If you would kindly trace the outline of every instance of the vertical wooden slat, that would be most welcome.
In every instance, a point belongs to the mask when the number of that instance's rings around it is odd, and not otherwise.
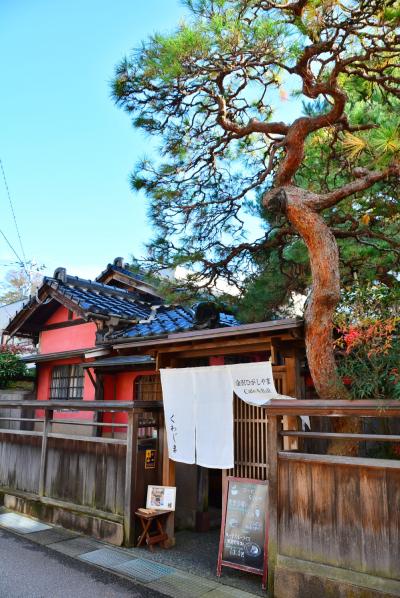
[[[133,485],[135,484],[137,472],[137,442],[138,420],[138,415],[131,410],[128,413],[127,443],[126,450],[125,488],[124,499],[124,538],[125,544],[129,545],[133,542],[134,524],[134,518],[135,506],[133,503]]]
[[[311,560],[312,550],[311,509],[311,469],[309,463],[300,462],[290,462],[288,470],[288,481],[289,505],[284,507],[290,511],[290,526],[282,535],[282,539],[280,543],[280,549],[288,556],[303,558],[306,560]]]
[[[370,469],[360,469],[360,495],[361,517],[362,552],[362,570],[370,574],[381,575],[385,575],[390,567],[390,553],[392,549],[390,542],[389,525],[389,519],[386,482],[386,470]]]
[[[391,548],[388,575],[394,578],[398,577],[400,569],[400,468],[399,470],[386,471],[387,502],[389,510],[389,540]]]
[[[341,465],[335,468],[336,502],[337,547],[338,553],[342,567],[347,567],[351,568],[357,562],[360,567],[361,561],[361,508],[360,497],[359,468],[351,467],[345,465]]]
[[[312,522],[312,545],[313,555],[321,555],[325,553],[329,558],[325,563],[338,566],[338,562],[335,547],[337,546],[336,531],[336,517],[335,513],[336,498],[335,477],[334,468],[323,464],[313,463],[311,470],[311,496]]]
[[[269,524],[268,553],[268,592],[270,597],[274,596],[274,576],[279,543],[278,530],[278,451],[281,450],[282,444],[280,433],[282,428],[281,423],[281,418],[277,416],[269,416],[268,421],[268,431],[267,436],[268,444],[269,466],[269,489],[268,494]]]
[[[39,478],[39,484],[38,493],[40,497],[43,497],[45,493],[46,465],[47,459],[48,435],[50,431],[51,424],[49,420],[53,419],[53,411],[46,409],[44,411],[44,420],[42,434],[41,457],[40,461]]]

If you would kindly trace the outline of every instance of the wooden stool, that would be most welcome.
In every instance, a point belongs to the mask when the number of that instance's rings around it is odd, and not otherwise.
[[[137,547],[141,546],[145,541],[150,550],[153,550],[153,545],[158,544],[167,540],[169,535],[165,532],[164,527],[163,516],[170,513],[172,511],[158,511],[157,513],[147,514],[138,511],[134,514],[139,518],[142,526],[142,532],[138,538]],[[156,525],[156,530],[149,529],[154,521]]]

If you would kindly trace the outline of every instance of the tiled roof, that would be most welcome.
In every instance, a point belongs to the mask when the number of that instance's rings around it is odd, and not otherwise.
[[[63,304],[69,309],[75,310],[88,319],[96,319],[96,315],[105,317],[118,319],[118,328],[111,336],[109,329],[107,331],[111,338],[151,337],[196,329],[195,309],[176,305],[166,306],[161,298],[145,293],[140,293],[131,288],[126,289],[111,285],[67,275],[65,268],[58,268],[53,277],[44,277],[42,285],[37,292],[8,323],[6,330],[11,335],[19,331],[28,336],[38,333],[55,309],[57,302]],[[217,316],[214,324],[218,327],[237,326],[238,322],[233,316],[219,312],[215,307]],[[207,327],[207,321],[202,325]],[[210,327],[214,326],[210,321]]]
[[[106,269],[101,272],[96,278],[96,281],[101,279],[105,274],[111,271],[119,272],[120,273],[133,279],[134,280],[142,281],[144,280],[144,276],[140,274],[136,273],[134,273],[130,270],[126,269],[128,268],[121,267],[115,264],[108,264]]]
[[[162,306],[153,308],[153,315],[148,322],[139,323],[114,333],[113,337],[116,338],[148,337],[175,333],[179,332],[192,330],[195,325],[195,311],[187,307],[179,306]],[[222,312],[219,315],[219,327],[237,326],[239,323],[233,316]]]
[[[151,313],[151,303],[140,301],[134,293],[126,290],[96,282],[81,279],[77,277],[67,276],[65,282],[58,279],[50,278],[45,278],[44,283],[57,291],[70,300],[77,304],[82,310],[108,316],[114,316],[125,319],[138,319],[136,320],[148,319]]]

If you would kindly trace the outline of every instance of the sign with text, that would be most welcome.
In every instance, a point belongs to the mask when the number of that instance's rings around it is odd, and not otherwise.
[[[148,449],[146,449],[145,456],[145,469],[155,469],[156,463],[156,450]]]
[[[238,397],[249,404],[260,406],[268,404],[272,399],[279,398],[285,398],[277,393],[274,383],[272,371],[272,367],[270,362],[257,362],[253,363],[237,364],[231,366],[231,372],[233,384],[233,390]]]
[[[228,477],[224,498],[220,541],[217,571],[217,575],[220,576],[222,566],[234,568],[261,575],[263,588],[265,588],[267,572],[266,568],[267,558],[267,521],[268,487],[267,482],[242,478]]]

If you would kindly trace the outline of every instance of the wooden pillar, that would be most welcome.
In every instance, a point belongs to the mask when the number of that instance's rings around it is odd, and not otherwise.
[[[137,446],[138,424],[138,414],[131,409],[128,413],[127,435],[126,458],[125,481],[124,510],[124,542],[127,546],[134,544],[134,534],[135,524],[134,520],[136,507],[134,503],[134,491],[136,483],[137,469]]]
[[[167,486],[175,486],[175,462],[169,459],[168,452],[167,438],[166,427],[167,423],[162,416],[162,424],[160,427],[160,445],[162,448],[163,461],[162,466],[162,485]],[[175,516],[173,511],[167,517],[165,530],[169,538],[164,544],[165,547],[171,547],[175,545]]]
[[[48,435],[52,424],[49,420],[53,420],[53,410],[45,409],[44,412],[44,420],[42,434],[41,457],[40,463],[39,478],[39,484],[38,491],[39,497],[43,497],[45,494],[46,471],[47,459]]]
[[[300,398],[297,386],[297,362],[296,353],[292,350],[285,354],[286,376],[286,394],[295,398]],[[283,416],[283,425],[285,430],[298,430],[298,418],[295,416]],[[286,437],[284,440],[284,450],[298,450],[298,439]]]
[[[160,437],[160,446],[162,450],[162,485],[167,486],[175,486],[175,462],[169,459],[168,451],[166,427],[167,423],[163,414],[160,418],[160,427],[159,431]],[[165,530],[169,537],[168,541],[164,543],[164,547],[171,547],[175,545],[175,516],[173,511],[167,516]],[[168,354],[158,353],[156,357],[156,369],[171,367],[176,367],[178,363],[177,359]]]
[[[279,433],[282,429],[282,420],[281,416],[274,416],[268,415],[268,425],[267,429],[268,447],[268,507],[269,513],[268,536],[268,595],[272,598],[274,595],[274,576],[279,544],[278,529],[278,518],[279,514],[278,505],[279,490],[278,467],[278,453],[282,448],[282,438]]]

